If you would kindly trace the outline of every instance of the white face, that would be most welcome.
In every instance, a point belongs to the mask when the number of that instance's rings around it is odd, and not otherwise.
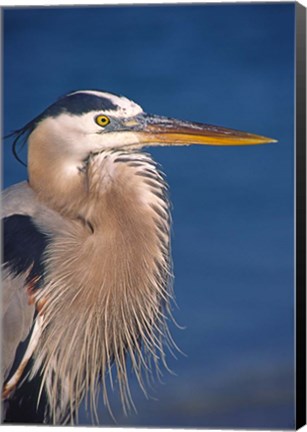
[[[133,118],[143,113],[142,108],[138,105],[126,98],[113,95],[107,93],[91,91],[74,92],[69,95],[80,93],[103,97],[108,99],[117,108],[108,110],[95,110],[81,114],[73,114],[65,111],[55,116],[49,116],[40,121],[31,135],[29,142],[34,141],[38,143],[39,139],[44,140],[44,144],[50,146],[52,153],[59,151],[62,155],[77,161],[84,159],[92,152],[98,152],[106,149],[137,145],[139,141],[138,135],[132,131],[121,131],[119,134],[118,130],[124,128],[126,123],[128,129],[134,122]],[[108,124],[99,124],[99,116],[103,116],[103,119],[107,119]]]

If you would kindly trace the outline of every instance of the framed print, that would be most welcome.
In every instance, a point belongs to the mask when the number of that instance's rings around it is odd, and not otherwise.
[[[295,2],[244,3],[154,4],[133,5],[2,7],[3,66],[2,289],[2,424],[83,425],[134,427],[225,429],[297,429],[306,422],[306,8]]]

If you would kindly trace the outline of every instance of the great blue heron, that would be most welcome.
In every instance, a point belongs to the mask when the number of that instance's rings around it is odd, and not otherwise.
[[[91,410],[95,413],[97,387],[101,386],[105,405],[109,406],[106,379],[112,365],[115,370],[122,404],[125,410],[131,405],[125,358],[130,357],[131,364],[140,385],[145,392],[142,371],[148,372],[152,366],[164,361],[165,340],[170,339],[166,321],[171,297],[170,217],[167,187],[163,175],[149,154],[142,152],[144,146],[186,145],[193,144],[222,145],[245,145],[272,142],[269,138],[229,129],[146,114],[140,106],[124,97],[105,92],[84,90],[69,93],[47,108],[44,112],[15,133],[15,146],[21,138],[28,139],[28,180],[6,189],[3,194],[2,208],[4,248],[2,312],[3,317],[2,350],[3,398],[5,402],[4,413],[10,410],[10,406],[25,384],[34,377],[39,378],[40,392],[32,398],[35,405],[44,392],[46,406],[40,421],[59,423],[76,420],[78,407],[85,395],[90,395]],[[24,353],[16,357],[16,350],[25,339]]]

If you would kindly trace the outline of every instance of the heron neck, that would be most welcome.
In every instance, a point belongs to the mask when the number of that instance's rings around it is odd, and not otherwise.
[[[44,312],[45,328],[41,354],[37,359],[38,368],[42,363],[49,365],[55,364],[56,377],[49,392],[58,395],[57,383],[66,382],[79,385],[68,390],[72,398],[79,398],[95,382],[97,376],[101,376],[106,401],[106,372],[113,361],[117,370],[121,397],[124,407],[130,403],[125,372],[127,354],[131,357],[133,369],[140,383],[142,382],[142,368],[145,363],[139,341],[144,341],[144,355],[151,357],[154,364],[158,357],[164,358],[162,334],[168,334],[164,311],[169,311],[170,285],[170,241],[169,237],[170,223],[165,184],[153,161],[145,154],[130,154],[122,152],[107,152],[95,156],[89,161],[86,169],[88,198],[82,209],[83,215],[92,225],[93,232],[85,231],[76,221],[52,242],[48,264],[49,278],[41,295],[49,299]],[[88,377],[84,389],[82,385],[84,376]]]
[[[82,202],[86,197],[86,190],[83,173],[79,170],[82,168],[82,158],[78,159],[74,159],[72,155],[64,152],[60,147],[60,143],[54,142],[51,146],[48,138],[48,134],[44,136],[44,130],[37,128],[31,135],[29,139],[28,162],[28,174],[30,186],[36,193],[38,198],[47,206],[55,210],[63,216],[68,216],[70,219],[78,217],[80,207]]]

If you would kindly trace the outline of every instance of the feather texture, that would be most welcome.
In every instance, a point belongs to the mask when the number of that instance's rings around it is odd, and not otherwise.
[[[50,405],[50,411],[55,423],[62,422],[68,411],[72,421],[76,421],[77,409],[84,395],[89,392],[91,410],[95,418],[98,377],[101,377],[104,404],[109,407],[106,382],[112,363],[116,370],[117,380],[124,411],[128,411],[133,405],[129,389],[126,366],[126,356],[130,357],[134,372],[141,387],[145,392],[144,375],[150,374],[149,365],[153,364],[159,374],[158,362],[165,362],[164,348],[166,343],[172,344],[167,327],[167,316],[170,312],[172,272],[170,258],[170,219],[167,187],[162,175],[150,157],[143,153],[128,153],[121,151],[106,151],[92,156],[86,161],[85,174],[88,180],[86,201],[78,203],[80,217],[56,236],[48,249],[46,262],[47,274],[45,285],[38,295],[38,299],[44,299],[42,336],[37,347],[32,375],[42,370],[42,383],[46,388]]]

